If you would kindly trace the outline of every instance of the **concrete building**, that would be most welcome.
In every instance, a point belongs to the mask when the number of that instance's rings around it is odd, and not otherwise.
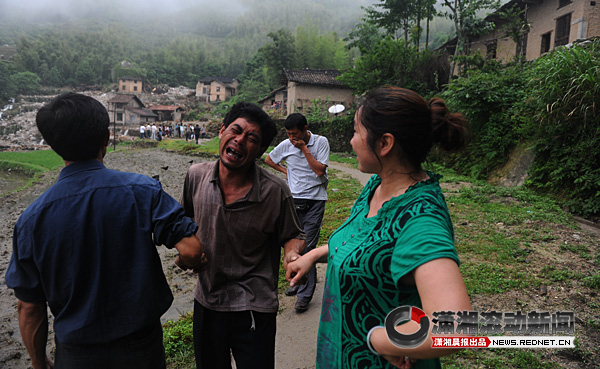
[[[118,92],[123,93],[142,93],[143,85],[143,81],[141,77],[135,77],[123,76],[118,78]]]
[[[113,124],[124,126],[133,126],[137,127],[141,123],[155,122],[157,119],[157,115],[146,109],[143,103],[137,96],[130,94],[116,94],[115,96],[108,100],[108,111],[111,124]]]
[[[148,108],[148,110],[157,115],[157,121],[181,121],[181,113],[183,109],[179,106],[171,105],[153,105]]]
[[[574,43],[574,42],[600,36],[600,4],[593,0],[511,0],[503,6],[501,10],[514,6],[524,10],[524,15],[529,27],[529,32],[522,38],[523,50],[517,50],[517,45],[513,40],[506,36],[505,26],[506,22],[499,18],[497,13],[490,15],[487,19],[495,23],[496,27],[492,32],[470,40],[470,51],[479,53],[487,58],[508,62],[512,61],[516,55],[524,55],[526,60],[533,60],[557,47]]]
[[[202,100],[210,102],[216,102],[223,101],[232,96],[236,95],[239,82],[236,78],[228,77],[206,77],[198,82],[196,88],[196,96]]]
[[[347,108],[350,106],[354,98],[352,89],[335,79],[342,73],[336,70],[324,69],[306,69],[296,70],[284,69],[281,80],[281,87],[273,91],[266,97],[258,101],[265,109],[281,107],[285,110],[286,115],[296,112],[304,113],[311,105],[313,100],[328,101],[329,105],[340,104]]]

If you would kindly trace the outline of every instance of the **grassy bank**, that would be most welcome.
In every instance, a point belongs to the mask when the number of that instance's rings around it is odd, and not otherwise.
[[[36,150],[38,151],[20,152],[0,152],[0,169],[5,170],[16,170],[24,173],[25,174],[32,175],[36,173],[41,173],[58,168],[64,164],[63,160],[52,150]]]
[[[43,173],[54,170],[64,165],[63,161],[53,150],[37,150],[39,151],[19,152],[0,152],[0,172],[21,174],[22,181],[15,190],[2,191],[0,198],[9,194],[29,187],[38,180]]]

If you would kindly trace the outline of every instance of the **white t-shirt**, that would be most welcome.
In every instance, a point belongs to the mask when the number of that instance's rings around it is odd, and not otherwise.
[[[313,171],[302,151],[294,146],[289,139],[285,139],[268,154],[272,161],[277,164],[284,160],[287,162],[288,184],[294,198],[300,199],[323,200],[327,200],[327,190],[328,180],[327,173],[320,177]],[[327,138],[323,136],[317,135],[311,133],[307,147],[312,156],[319,162],[325,165],[328,165],[330,147]]]

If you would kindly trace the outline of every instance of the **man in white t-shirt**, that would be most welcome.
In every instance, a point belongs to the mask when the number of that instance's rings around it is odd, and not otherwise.
[[[140,134],[140,138],[143,139],[145,138],[145,127],[142,123],[142,125],[140,125],[140,130],[139,128]]]
[[[327,187],[328,183],[327,170],[330,149],[327,138],[309,132],[306,118],[301,113],[293,113],[288,116],[284,123],[288,137],[271,151],[265,160],[268,165],[285,174],[294,199],[297,213],[306,236],[306,246],[304,254],[317,246],[327,198]],[[307,274],[307,283],[297,288],[292,287],[286,291],[287,296],[297,294],[297,301],[295,307],[298,313],[306,311],[314,293],[317,273],[315,267]],[[287,167],[280,166],[281,161],[286,161]]]

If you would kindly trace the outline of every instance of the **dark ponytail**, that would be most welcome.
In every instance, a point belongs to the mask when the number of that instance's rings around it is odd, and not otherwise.
[[[438,143],[443,150],[450,151],[454,151],[463,147],[466,142],[468,132],[467,129],[467,122],[464,116],[460,113],[451,113],[448,109],[444,101],[440,98],[434,97],[429,102],[431,112],[432,126],[431,138],[434,143]]]

